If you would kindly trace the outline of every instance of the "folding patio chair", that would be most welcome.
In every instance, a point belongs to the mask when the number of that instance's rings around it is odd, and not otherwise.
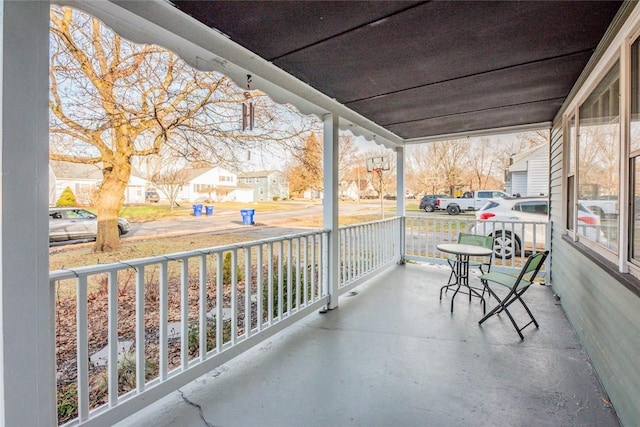
[[[494,297],[499,303],[479,321],[480,325],[489,318],[504,311],[508,316],[514,327],[523,341],[524,337],[521,331],[532,323],[538,328],[539,326],[536,320],[528,307],[522,298],[522,296],[533,283],[543,264],[550,251],[531,254],[519,274],[515,275],[499,272],[490,272],[479,277],[490,295]],[[507,308],[515,301],[519,301],[527,312],[531,320],[520,328]],[[501,299],[491,287],[495,285],[499,285],[509,289],[509,291],[505,297]]]
[[[473,245],[488,248],[493,250],[494,241],[494,237],[465,233],[459,233],[457,243]],[[445,294],[451,286],[458,286],[451,280],[454,278],[455,264],[457,261],[457,257],[449,257],[447,260],[451,268],[450,276],[448,280],[448,284],[442,287],[440,291],[440,299],[442,299],[442,291],[445,290]],[[490,272],[493,255],[489,258],[488,262],[469,260],[469,267],[478,267],[481,274],[484,274]],[[484,297],[484,286],[483,288],[482,296]]]

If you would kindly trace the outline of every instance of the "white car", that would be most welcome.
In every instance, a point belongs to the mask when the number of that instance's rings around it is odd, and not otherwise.
[[[549,202],[547,198],[541,197],[509,197],[501,199],[497,199],[487,202],[481,209],[476,212],[476,222],[469,231],[474,234],[494,236],[494,252],[496,257],[508,259],[523,251],[538,251],[545,250],[546,232],[548,225]],[[581,234],[596,236],[599,231],[600,218],[580,203],[578,209],[578,224]],[[603,237],[597,240],[602,241]]]

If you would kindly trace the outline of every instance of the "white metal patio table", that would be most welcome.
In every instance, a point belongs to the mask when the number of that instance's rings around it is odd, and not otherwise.
[[[473,296],[479,298],[483,309],[483,314],[486,310],[486,304],[483,295],[479,293],[477,289],[469,285],[469,259],[473,256],[491,256],[493,250],[489,248],[474,245],[455,243],[443,243],[436,246],[440,251],[456,255],[456,259],[453,268],[453,272],[456,279],[455,282],[447,285],[444,287],[457,287],[451,299],[451,312],[453,312],[453,307],[455,296],[459,293],[469,295],[469,302]],[[467,290],[460,291],[463,286]]]

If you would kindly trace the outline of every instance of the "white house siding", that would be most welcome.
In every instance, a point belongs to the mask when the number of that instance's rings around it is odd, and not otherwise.
[[[630,275],[616,275],[617,266],[603,261],[611,270],[607,270],[597,263],[592,251],[579,250],[579,244],[573,243],[563,237],[565,228],[563,217],[563,180],[562,175],[563,157],[561,122],[557,121],[553,129],[550,156],[551,177],[550,182],[551,210],[551,283],[555,293],[560,296],[562,305],[609,396],[624,426],[636,425],[640,417],[640,406],[637,401],[640,388],[640,371],[637,364],[637,356],[640,352],[640,297],[621,282]]]
[[[548,154],[545,149],[536,150],[536,155],[532,158],[528,160],[527,185],[527,192],[521,194],[533,195],[548,194],[549,180],[549,163]]]
[[[515,163],[509,167],[510,177],[510,193],[517,194],[534,196],[535,195],[548,194],[549,180],[549,170],[548,145],[545,144],[520,155]]]
[[[145,203],[145,193],[148,183],[145,179],[132,175],[129,180],[128,184],[125,190],[125,203]]]
[[[527,172],[514,172],[511,176],[511,188],[509,192],[512,194],[517,194],[526,195],[528,194],[527,185]]]
[[[215,168],[192,170],[192,176],[189,182],[183,186],[177,197],[178,200],[192,202],[199,202],[208,200],[213,201],[234,201],[246,197],[246,193],[243,189],[238,187],[237,176],[233,173],[219,167],[213,167]],[[202,189],[210,186],[210,191],[203,191]],[[252,201],[250,200],[238,200],[241,201]]]
[[[234,190],[230,193],[229,197],[235,201],[240,202],[254,202],[254,190],[251,188],[239,188]]]

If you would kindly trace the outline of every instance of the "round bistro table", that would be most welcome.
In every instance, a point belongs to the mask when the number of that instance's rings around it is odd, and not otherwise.
[[[472,297],[477,297],[481,300],[481,304],[483,308],[483,314],[486,310],[486,303],[482,295],[474,288],[469,285],[469,259],[473,256],[492,256],[493,249],[473,245],[456,243],[443,243],[436,246],[440,251],[456,255],[455,263],[453,268],[453,272],[456,279],[454,283],[445,286],[442,288],[457,287],[451,299],[451,312],[453,312],[453,305],[456,294],[460,293],[469,295],[469,302]],[[460,291],[461,287],[465,287],[466,291]]]

